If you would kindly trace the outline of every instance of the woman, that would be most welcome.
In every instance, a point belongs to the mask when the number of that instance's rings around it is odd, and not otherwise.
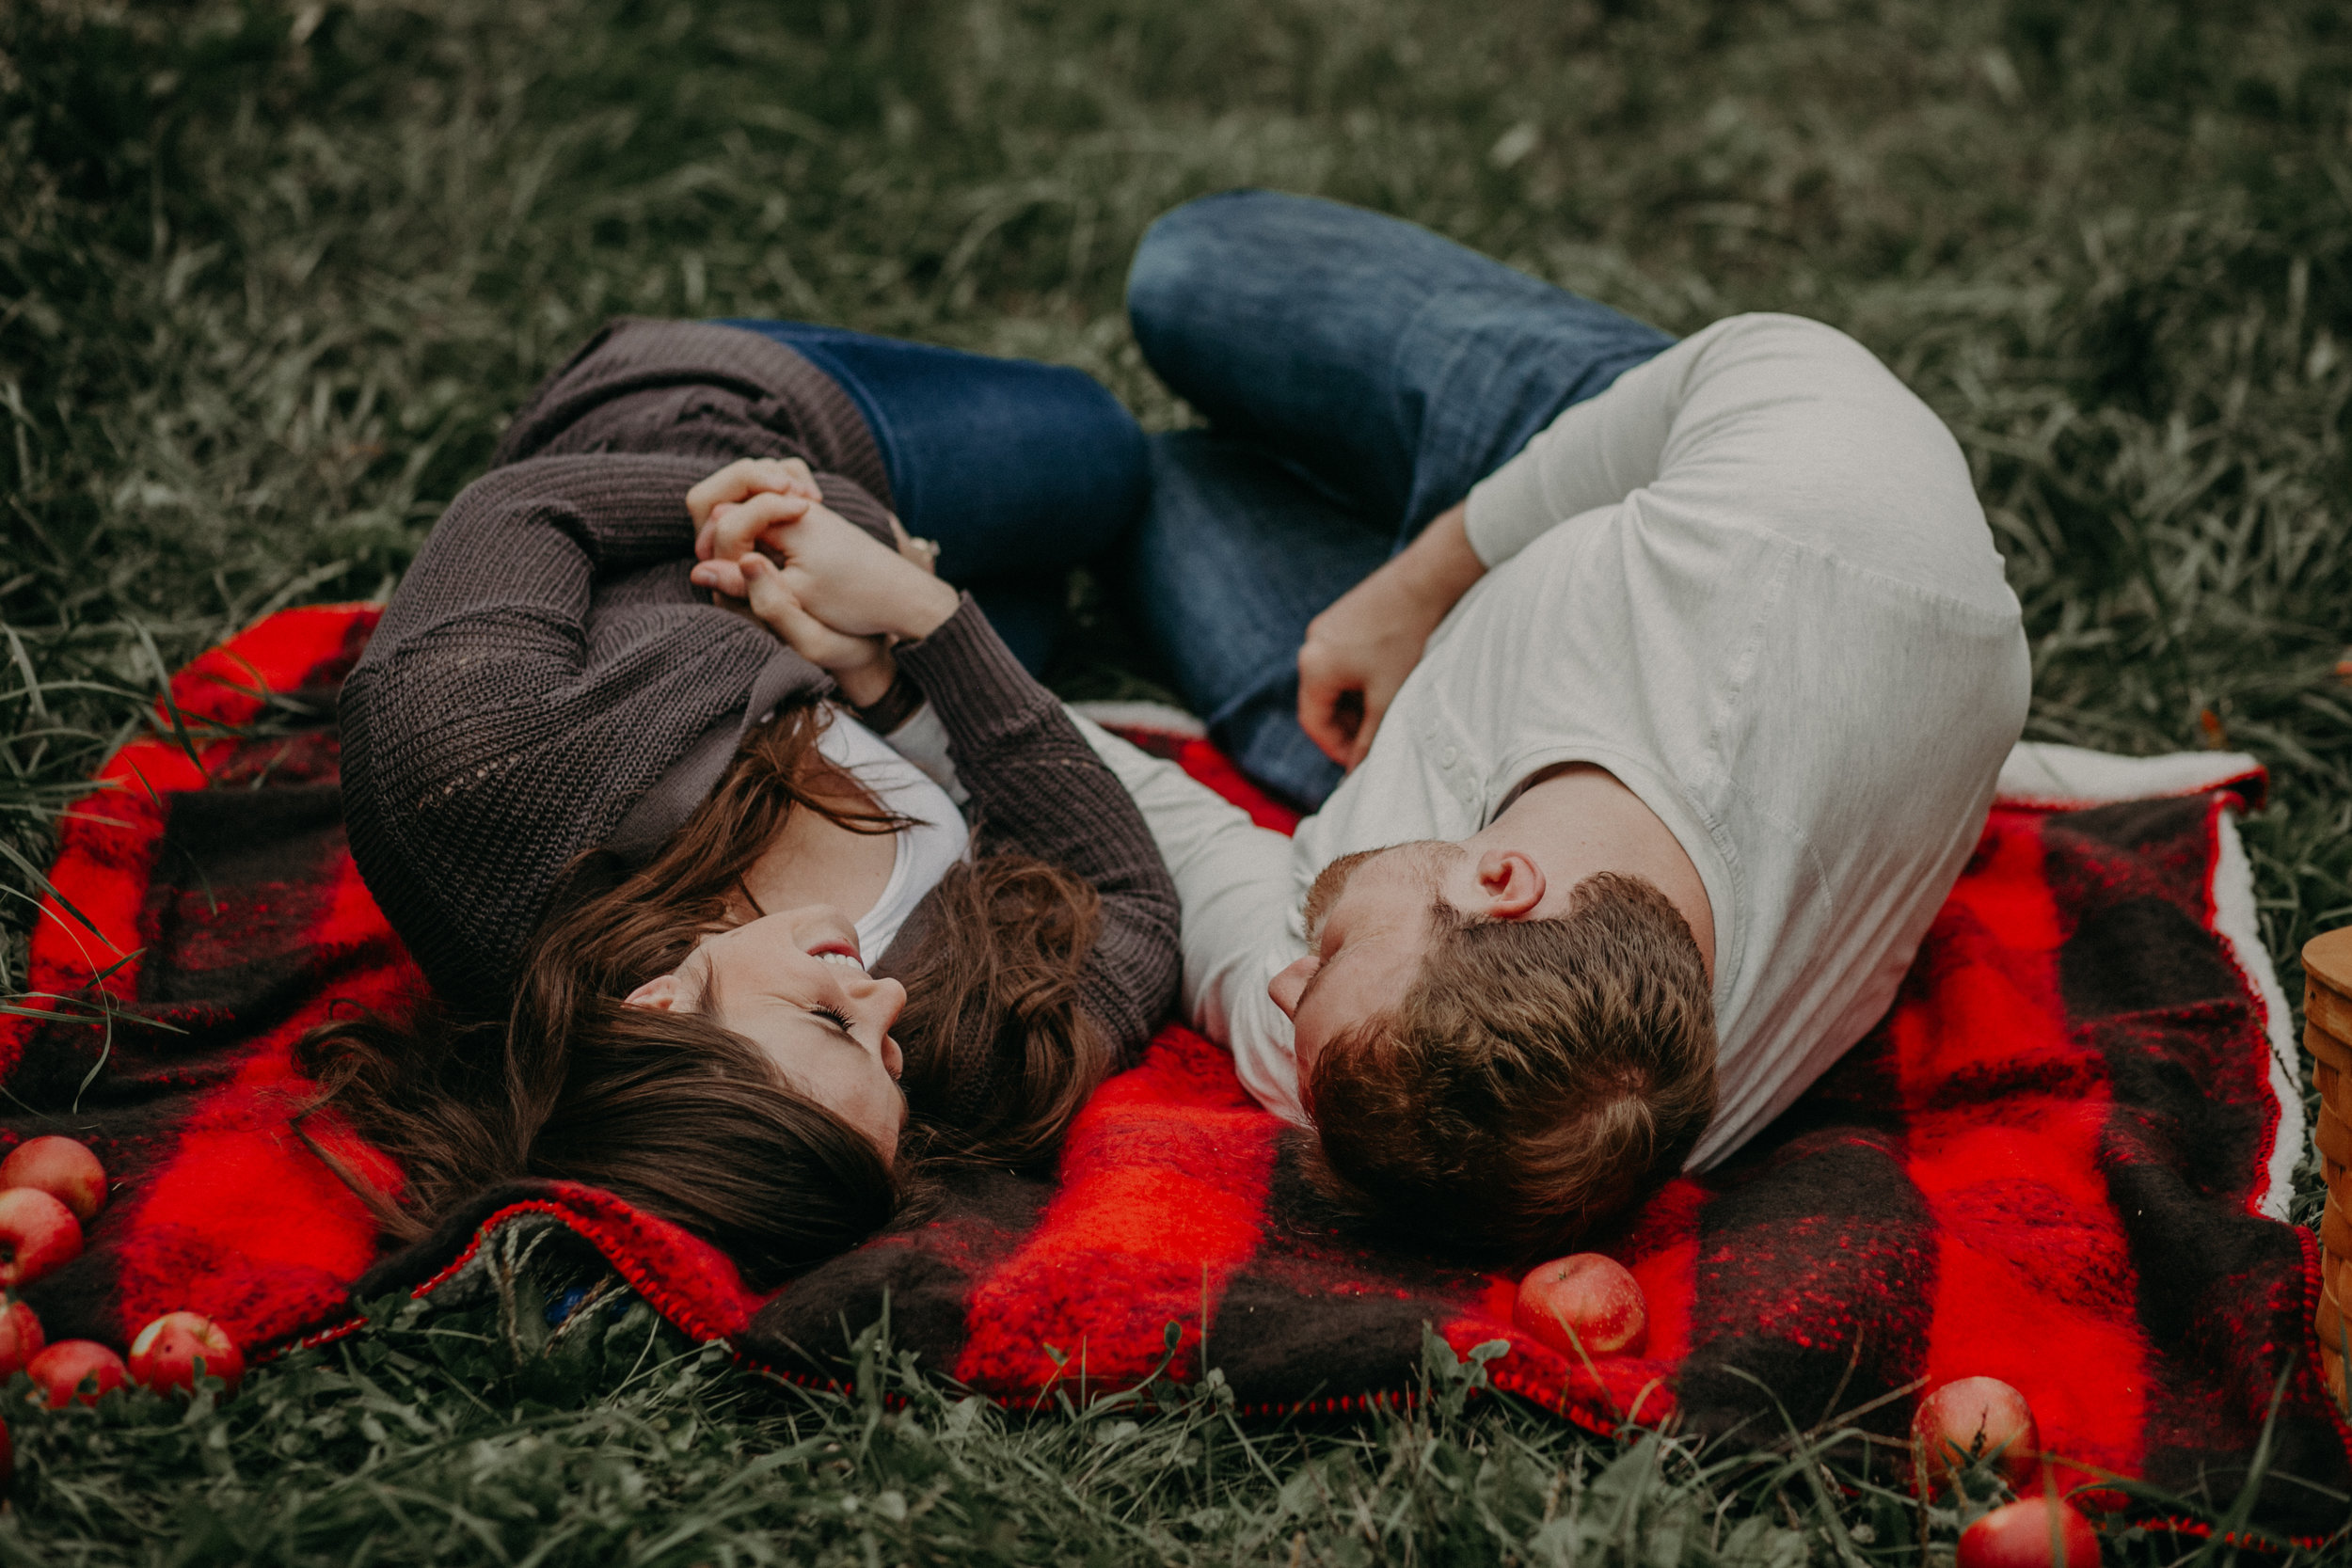
[[[397,1233],[414,1237],[486,1185],[521,1177],[588,1181],[710,1238],[763,1287],[856,1243],[899,1210],[916,1154],[1022,1163],[1047,1156],[1092,1086],[1137,1053],[1176,984],[1175,895],[1135,806],[979,608],[929,569],[1026,576],[1000,592],[1033,658],[1044,646],[1035,591],[1128,525],[1144,495],[1141,435],[1113,399],[1079,373],[787,324],[621,323],[608,328],[545,384],[426,542],[342,693],[344,806],[354,861],[440,999],[405,1025],[362,1017],[318,1032],[304,1055],[326,1098],[404,1167],[399,1196],[377,1203]],[[969,797],[966,815],[884,736]],[[905,537],[893,502],[938,545]]]

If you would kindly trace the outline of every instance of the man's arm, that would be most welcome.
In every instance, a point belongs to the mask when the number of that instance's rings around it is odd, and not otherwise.
[[[1470,546],[1466,529],[1467,502],[1440,514],[1410,545],[1311,620],[1298,656],[1299,678],[1298,721],[1311,740],[1333,760],[1351,770],[1368,751],[1389,704],[1419,660],[1429,635],[1486,568]]]
[[[1631,521],[1648,538],[1684,519],[1740,531],[1765,531],[1917,587],[1971,598],[2006,592],[1963,452],[1940,420],[1866,348],[1832,326],[1800,317],[1764,313],[1728,317],[1624,373],[1609,389],[1566,410],[1470,493],[1465,526],[1468,546],[1491,569],[1560,526],[1600,521],[1638,497]]]
[[[1303,1124],[1290,1023],[1266,994],[1271,976],[1305,951],[1288,927],[1295,898],[1289,838],[1253,824],[1244,813],[1170,763],[1156,759],[1084,718],[1072,715],[1081,733],[1136,801],[1176,886],[1181,910],[1182,1013],[1185,1021],[1232,1052],[1240,1082],[1262,1105]]]
[[[1950,572],[1935,544],[1921,551],[1890,518],[1911,522],[1910,533],[1950,546],[1959,519],[1924,515],[1904,501],[1931,474],[1965,473],[1950,434],[1865,348],[1825,325],[1789,316],[1752,315],[1726,319],[1622,375],[1608,390],[1567,409],[1394,558],[1312,621],[1300,652],[1299,723],[1325,752],[1351,769],[1368,751],[1389,701],[1413,669],[1431,632],[1477,578],[1563,522],[1597,514],[1645,489],[1684,503],[1721,508],[1910,580],[1936,581]],[[1855,494],[1856,475],[1873,476],[1889,494]],[[1757,483],[1757,455],[1773,457],[1771,486]]]

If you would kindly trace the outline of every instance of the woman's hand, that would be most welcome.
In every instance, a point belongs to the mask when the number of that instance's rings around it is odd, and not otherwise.
[[[806,463],[798,459],[743,459],[727,465],[698,483],[687,492],[687,506],[697,530],[695,552],[698,560],[735,560],[757,539],[750,517],[735,509],[754,497],[767,495],[796,498],[808,504],[821,503],[822,493]]]
[[[755,544],[765,517],[788,512],[787,507],[760,514],[739,510],[742,503],[760,494],[792,497],[812,504],[821,503],[822,493],[806,463],[799,459],[742,459],[724,467],[689,489],[686,502],[697,530],[696,559],[735,561]],[[886,515],[898,552],[934,577],[941,547],[934,541],[911,536],[895,514]]]
[[[942,547],[933,540],[911,536],[894,512],[887,516],[898,553],[930,575],[937,577],[937,565]]]
[[[755,562],[775,567],[767,600],[780,607],[779,589],[789,596],[790,610],[808,614],[832,631],[849,636],[912,640],[926,637],[957,610],[961,595],[914,559],[882,543],[834,512],[799,495],[771,492],[712,508],[713,556],[692,568],[692,582],[750,602],[755,612],[769,620],[753,590],[763,578]]]
[[[892,639],[886,635],[855,636],[835,629],[809,612],[785,580],[786,573],[757,551],[746,554],[739,569],[746,589],[746,610],[809,661],[833,675],[846,699],[855,707],[869,707],[882,700],[896,681],[896,662],[890,651]]]

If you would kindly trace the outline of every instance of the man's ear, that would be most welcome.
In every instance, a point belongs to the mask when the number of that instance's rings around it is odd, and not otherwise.
[[[676,974],[673,973],[661,975],[642,985],[623,999],[625,1005],[666,1011],[675,1009],[683,998],[683,990]]]
[[[1491,849],[1481,856],[1474,870],[1481,912],[1493,920],[1527,919],[1541,903],[1548,886],[1543,871],[1530,856],[1517,849]]]

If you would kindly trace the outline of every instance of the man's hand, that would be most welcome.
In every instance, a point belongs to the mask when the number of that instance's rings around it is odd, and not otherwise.
[[[1429,634],[1485,569],[1467,541],[1465,504],[1440,514],[1406,549],[1387,562],[1311,622],[1298,655],[1299,684],[1298,721],[1309,736],[1330,759],[1352,770],[1367,754],[1388,706],[1419,660]]]
[[[1298,721],[1310,737],[1330,759],[1352,770],[1366,753],[1390,703],[1420,657],[1428,634],[1438,617],[1432,617],[1384,578],[1385,566],[1311,621],[1297,657],[1299,678]]]

